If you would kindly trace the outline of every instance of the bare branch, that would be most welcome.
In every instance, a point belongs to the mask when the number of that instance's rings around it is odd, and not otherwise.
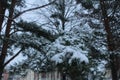
[[[23,49],[20,49],[14,56],[7,61],[4,65],[5,66],[10,62],[16,57],[18,56]]]
[[[53,1],[47,4],[37,7],[25,10],[17,14],[13,19],[14,19],[27,12],[39,9],[50,5],[54,3],[56,0]]]

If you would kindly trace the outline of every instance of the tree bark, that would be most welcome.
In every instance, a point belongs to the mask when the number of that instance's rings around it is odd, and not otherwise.
[[[4,19],[5,9],[6,11],[6,6],[4,6],[2,0],[0,2],[0,34],[1,32],[1,31]]]
[[[111,70],[112,76],[112,80],[119,80],[118,72],[117,65],[117,55],[110,55],[111,65]]]
[[[101,10],[102,10],[102,14],[104,21],[104,25],[107,35],[108,51],[109,50],[111,52],[113,52],[115,50],[115,46],[112,39],[113,39],[112,33],[111,30],[109,23],[110,23],[109,20],[107,13],[107,12],[104,0],[100,0]],[[117,71],[118,70],[116,65],[117,63],[117,59],[116,61],[117,58],[115,54],[113,53],[110,54],[110,58],[111,70],[112,76],[112,80],[118,80],[118,76]]]
[[[66,80],[66,73],[62,73],[62,80]]]
[[[8,47],[9,41],[5,40],[3,41],[3,45],[0,57],[0,80],[1,80],[3,71],[4,69],[4,64],[7,53],[7,49]],[[9,12],[9,16],[6,27],[5,36],[4,38],[8,38],[9,40],[10,34],[10,30],[12,22],[12,20],[11,20],[13,17],[14,10],[15,6],[16,0],[12,0],[10,10]]]

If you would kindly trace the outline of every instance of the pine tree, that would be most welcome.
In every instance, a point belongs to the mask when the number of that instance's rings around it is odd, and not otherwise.
[[[96,16],[96,12],[98,16],[98,13],[100,18],[98,19],[104,22],[101,22],[103,25],[102,29],[105,30],[102,32],[106,32],[106,34],[101,36],[102,38],[104,35],[104,39],[100,41],[102,41],[103,42],[99,44],[104,45],[105,45],[107,49],[106,49],[107,51],[105,55],[105,56],[102,57],[102,59],[104,59],[108,61],[108,65],[109,63],[111,67],[110,68],[112,72],[111,71],[112,75],[112,79],[114,80],[118,80],[119,68],[118,69],[119,64],[118,61],[119,53],[118,48],[119,50],[119,26],[118,28],[119,22],[119,17],[120,15],[118,14],[119,12],[119,8],[120,8],[119,4],[120,4],[117,0],[113,1],[114,0],[110,1],[106,1],[100,0],[99,2],[100,2],[98,7],[101,7],[97,10],[96,8],[94,11],[93,15],[95,15],[94,17],[96,17]],[[83,4],[85,2],[78,0],[77,0],[75,0],[79,3],[82,3],[82,5],[85,5]],[[91,1],[93,0],[89,1],[93,3],[92,4],[96,3],[96,2],[98,3],[98,1]],[[85,6],[85,8],[87,8],[86,5]],[[93,8],[93,6],[90,7]],[[98,57],[97,54],[96,57]],[[87,6],[89,6],[88,4]],[[105,38],[106,36],[106,40]],[[102,49],[101,47],[100,49]],[[102,14],[99,14],[100,13]]]
[[[16,28],[15,24],[17,23],[16,20],[16,19],[22,15],[23,14],[29,11],[30,11],[42,8],[51,4],[55,2],[54,1],[50,3],[46,4],[45,5],[33,8],[23,11],[18,10],[16,7],[23,8],[21,7],[25,7],[24,5],[25,1],[23,0],[18,0],[20,1],[16,0],[1,0],[0,3],[0,32],[1,36],[0,34],[1,43],[1,47],[0,60],[1,58],[0,63],[0,79],[2,78],[2,74],[4,69],[6,65],[18,55],[20,54],[20,52],[24,50],[24,48],[19,46],[20,50],[14,55],[13,56],[12,58],[5,63],[5,58],[6,60],[7,55],[9,55],[9,51],[7,50],[11,49],[11,46],[12,48],[14,44],[12,44],[13,42],[16,43],[14,42],[18,43],[12,39],[11,40],[11,36],[12,36],[17,33],[17,29],[19,28]],[[23,45],[25,45],[24,43]],[[9,14],[6,14],[7,13]]]
[[[53,68],[57,67],[62,74],[63,75],[63,79],[66,79],[66,75],[67,76],[73,80],[88,79],[94,80],[98,79],[101,80],[105,79],[105,72],[104,74],[105,69],[105,65],[110,63],[112,67],[111,66],[112,71],[115,71],[113,75],[113,80],[117,80],[117,75],[119,72],[119,67],[118,63],[119,57],[119,26],[118,28],[119,22],[119,2],[113,1],[105,1],[104,0],[105,4],[101,3],[101,4],[97,2],[99,1],[83,0],[76,0],[77,2],[77,6],[74,0],[57,0],[54,4],[48,7],[44,10],[48,13],[41,14],[45,17],[45,22],[46,23],[41,26],[39,26],[33,23],[29,23],[24,21],[19,22],[19,23],[15,25],[21,30],[26,31],[33,34],[29,34],[23,33],[18,35],[17,33],[10,37],[17,41],[21,39],[20,43],[23,45],[17,44],[15,43],[17,45],[21,46],[25,49],[24,53],[26,53],[29,58],[25,61],[31,64],[27,64],[32,70],[36,71],[47,70],[45,71],[53,70]],[[108,34],[109,30],[107,32],[104,30],[109,29],[104,27],[105,26],[111,28],[110,30],[110,34]],[[108,49],[108,45],[114,46],[113,47],[112,51]],[[110,20],[106,23],[105,17]],[[105,25],[109,23],[109,27]],[[29,29],[28,26],[33,26]],[[113,6],[109,7],[111,3]],[[20,38],[24,36],[23,40]],[[34,51],[29,52],[29,50],[33,50]],[[34,42],[33,39],[37,39]],[[45,11],[43,10],[44,11],[40,11],[40,13]],[[108,53],[109,51],[113,53]],[[112,39],[110,36],[112,35]],[[110,37],[110,41],[108,38]],[[112,13],[109,12],[112,11]],[[14,40],[12,42],[14,43]],[[115,60],[115,62],[112,61]],[[44,66],[41,65],[44,64]],[[17,38],[15,37],[18,36]]]
[[[66,1],[68,0],[62,0],[64,1],[59,0],[53,5],[52,6],[54,7],[52,7],[54,11],[51,11],[53,14],[49,16],[52,18],[46,17],[49,18],[50,22],[54,24],[51,24],[56,27],[56,28],[60,34],[60,36],[49,46],[51,47],[48,53],[49,55],[53,55],[51,57],[53,61],[57,62],[57,67],[62,74],[63,75],[63,79],[66,80],[66,78],[67,76],[74,80],[80,79],[80,78],[84,79],[87,78],[86,75],[88,73],[79,74],[85,71],[87,72],[87,70],[84,66],[87,64],[83,64],[81,63],[85,61],[85,63],[87,63],[87,46],[85,46],[85,41],[87,45],[88,42],[89,44],[89,39],[92,39],[89,37],[92,37],[92,30],[88,24],[86,24],[88,23],[83,21],[82,22],[83,18],[81,19],[75,16],[75,14],[79,9],[79,5],[76,5],[74,0]],[[75,55],[79,56],[78,57],[77,60],[79,61],[76,61],[76,57],[73,58],[71,57]],[[72,69],[69,69],[67,68],[78,67],[79,65],[79,68],[75,68],[72,72]],[[74,75],[72,75],[74,71],[79,71]],[[82,61],[81,59],[83,56],[84,58]],[[80,76],[81,77],[79,77],[75,76],[78,75]],[[72,65],[72,64],[76,64],[77,65]],[[81,68],[82,70],[78,70]],[[82,76],[79,75],[83,75],[85,76]],[[75,58],[75,63],[74,61]],[[88,30],[90,31],[87,31]]]
[[[109,57],[111,66],[112,80],[117,80],[119,79],[119,75],[118,74],[120,73],[119,70],[119,65],[118,61],[119,57],[119,51],[117,54],[117,50],[118,50],[120,46],[119,44],[120,36],[119,38],[119,34],[118,30],[119,32],[119,26],[118,28],[119,22],[119,17],[120,15],[116,13],[119,13],[118,9],[119,10],[120,8],[119,4],[120,4],[118,1],[112,1],[108,3],[102,0],[100,0],[100,2],[102,13],[104,25],[107,35],[107,41],[109,53]],[[112,14],[108,14],[109,10],[113,10],[114,11],[110,13]],[[109,7],[111,3],[113,6],[111,6],[111,7],[107,9],[108,5]],[[114,23],[115,22],[117,23]]]

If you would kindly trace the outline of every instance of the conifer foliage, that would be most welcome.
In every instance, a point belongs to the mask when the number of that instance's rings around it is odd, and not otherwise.
[[[120,26],[119,28],[120,22],[120,2],[117,0],[106,0],[108,1],[100,0],[46,0],[48,4],[46,4],[28,9],[24,10],[23,8],[26,8],[26,0],[0,0],[0,45],[1,49],[0,56],[0,80],[1,80],[3,71],[6,65],[10,62],[16,57],[21,54],[27,58],[18,64],[12,65],[10,69],[11,74],[15,74],[20,73],[24,77],[27,73],[25,70],[29,68],[30,69],[38,73],[42,71],[53,71],[56,69],[61,73],[63,80],[69,78],[72,80],[102,80],[106,79],[105,74],[105,70],[110,68],[112,75],[112,80],[119,80],[120,75],[120,65],[119,61],[120,51]],[[40,16],[39,20],[35,22],[28,22],[21,18],[22,14],[31,11],[35,11],[39,12],[35,14]],[[11,56],[10,60],[5,59],[9,56]],[[21,70],[22,71],[18,71],[18,69]],[[110,65],[110,67],[108,66],[105,65]]]

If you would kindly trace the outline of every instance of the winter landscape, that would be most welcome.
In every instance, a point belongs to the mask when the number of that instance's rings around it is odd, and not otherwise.
[[[120,0],[0,0],[0,80],[120,80]]]

